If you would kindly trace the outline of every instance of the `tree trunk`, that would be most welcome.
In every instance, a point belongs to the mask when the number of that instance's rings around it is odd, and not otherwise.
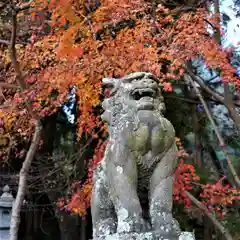
[[[26,157],[22,165],[22,166],[19,177],[19,181],[18,190],[15,202],[14,202],[12,210],[11,222],[10,231],[10,235],[9,240],[17,240],[18,238],[18,232],[20,221],[20,215],[21,209],[26,191],[27,179],[29,170],[33,159],[37,149],[40,138],[41,132],[41,125],[39,121],[36,123],[34,135],[29,149]]]

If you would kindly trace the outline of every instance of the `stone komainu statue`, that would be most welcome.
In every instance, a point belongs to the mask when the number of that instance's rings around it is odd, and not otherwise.
[[[172,218],[172,201],[173,175],[177,165],[177,148],[175,142],[175,131],[172,125],[163,115],[165,107],[159,86],[157,80],[152,74],[143,72],[137,72],[126,76],[121,79],[103,79],[103,86],[110,88],[110,97],[105,99],[102,104],[105,111],[101,117],[108,123],[109,133],[109,142],[106,149],[104,159],[95,170],[93,180],[93,188],[91,206],[93,225],[93,239],[110,239],[114,240],[121,239],[127,240],[132,239],[166,239],[173,240],[177,239],[181,232],[177,221]]]

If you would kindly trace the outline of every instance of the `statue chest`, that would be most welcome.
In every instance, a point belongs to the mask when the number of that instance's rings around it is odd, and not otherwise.
[[[143,156],[145,155],[146,160],[150,160],[147,158],[152,158],[157,155],[164,151],[175,139],[175,133],[174,129],[172,125],[168,120],[163,118],[162,120],[157,123],[159,124],[147,123],[139,123],[137,128],[133,131],[127,133],[128,137],[128,145],[130,149],[134,152],[136,156]]]

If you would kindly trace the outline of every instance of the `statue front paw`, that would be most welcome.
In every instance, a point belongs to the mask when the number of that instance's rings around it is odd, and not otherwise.
[[[145,232],[147,229],[146,221],[141,217],[140,216],[138,217],[134,216],[134,217],[129,216],[128,218],[118,221],[117,232],[118,233],[122,233],[139,232]]]

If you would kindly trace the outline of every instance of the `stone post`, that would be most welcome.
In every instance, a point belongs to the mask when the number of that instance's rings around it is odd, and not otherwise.
[[[8,240],[9,238],[9,233],[11,218],[12,207],[14,202],[14,199],[11,193],[10,194],[10,189],[8,185],[5,185],[3,189],[3,193],[0,198],[0,239],[3,240]]]

